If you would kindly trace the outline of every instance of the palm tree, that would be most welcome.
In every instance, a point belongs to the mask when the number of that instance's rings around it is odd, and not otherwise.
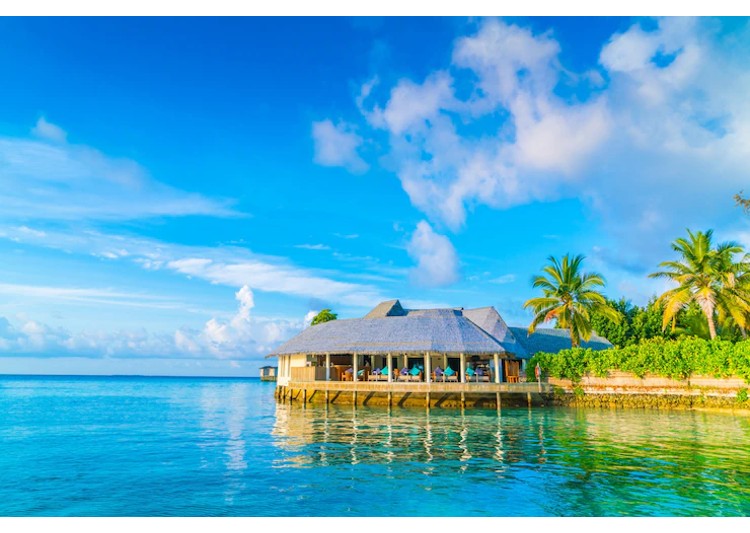
[[[658,300],[663,306],[663,330],[670,322],[674,326],[677,313],[694,301],[699,305],[707,322],[710,339],[717,337],[717,317],[721,323],[732,320],[744,334],[750,322],[750,265],[747,253],[738,262],[734,262],[734,256],[743,252],[743,248],[734,242],[721,243],[715,249],[712,244],[713,230],[694,233],[688,230],[689,239],[679,238],[672,243],[672,249],[681,255],[680,260],[663,262],[658,265],[666,270],[649,274],[653,278],[666,278],[678,283],[676,287],[663,293]]]
[[[311,322],[311,327],[318,324],[323,323],[337,319],[337,313],[332,312],[330,309],[323,309],[313,318]]]
[[[524,308],[531,307],[535,316],[528,329],[529,333],[533,333],[539,324],[555,319],[559,327],[569,329],[572,346],[579,346],[581,339],[588,341],[592,335],[591,313],[596,312],[616,322],[620,321],[622,317],[618,311],[609,305],[606,299],[596,288],[605,286],[604,278],[598,273],[582,273],[580,268],[585,256],[579,254],[571,259],[568,255],[564,255],[561,262],[551,255],[548,259],[550,263],[542,269],[548,276],[535,276],[532,281],[533,287],[542,289],[544,296],[530,299],[524,303]]]

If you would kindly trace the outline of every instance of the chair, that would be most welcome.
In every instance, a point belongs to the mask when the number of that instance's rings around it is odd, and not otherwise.
[[[409,381],[410,379],[409,368],[405,367],[400,370],[398,375],[397,376],[397,381]]]
[[[420,369],[416,366],[414,366],[409,372],[409,381],[422,381],[422,370]]]
[[[474,369],[470,366],[466,369],[465,375],[466,373],[466,381],[469,382],[470,382],[472,377],[474,377],[476,373]]]
[[[379,368],[375,368],[368,376],[368,381],[378,381],[380,377],[381,373],[381,369]]]
[[[441,366],[437,366],[434,370],[432,374],[432,378],[433,382],[444,381],[445,381],[444,371],[439,367]]]
[[[346,369],[341,375],[341,380],[344,381],[353,381],[353,369],[351,368]]]
[[[458,377],[456,372],[449,366],[448,366],[443,373],[444,377],[444,380],[448,382],[456,382],[458,381]]]
[[[476,381],[479,382],[491,382],[489,373],[484,370],[483,368],[479,367],[476,371]]]

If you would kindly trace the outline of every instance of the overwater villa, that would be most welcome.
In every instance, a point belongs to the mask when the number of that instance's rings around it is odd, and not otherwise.
[[[546,384],[525,383],[526,362],[538,351],[558,351],[571,345],[567,330],[540,329],[528,336],[526,328],[509,327],[494,307],[477,308],[405,309],[397,299],[379,304],[362,318],[335,320],[309,327],[276,349],[268,358],[278,358],[277,397],[305,402],[316,400],[373,403],[385,401],[390,405],[395,401],[403,405],[407,400],[440,404],[466,403],[466,393],[471,393],[474,400],[493,401],[499,405],[503,394],[512,396],[522,394],[525,402],[544,399],[542,395],[552,391]],[[611,346],[606,339],[595,337],[584,346],[599,350]],[[357,393],[365,393],[359,401]]]

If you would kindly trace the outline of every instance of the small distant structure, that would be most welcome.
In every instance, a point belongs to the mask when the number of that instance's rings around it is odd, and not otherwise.
[[[273,382],[277,381],[277,371],[278,367],[274,366],[264,366],[260,368],[260,377],[261,381],[273,381]]]

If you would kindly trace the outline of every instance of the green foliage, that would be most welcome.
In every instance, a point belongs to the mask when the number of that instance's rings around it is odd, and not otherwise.
[[[573,390],[575,397],[578,399],[582,398],[585,394],[585,392],[581,386],[575,386]]]
[[[633,373],[640,377],[649,374],[684,380],[692,375],[701,375],[717,377],[739,376],[750,384],[750,339],[734,343],[720,339],[708,340],[695,337],[681,337],[674,340],[655,338],[645,340],[638,344],[598,351],[581,348],[574,348],[563,350],[556,354],[546,353],[538,353],[532,358],[527,366],[527,372],[532,376],[535,365],[539,363],[544,373],[550,376],[578,381],[586,374],[604,377],[609,372],[615,370]]]
[[[634,305],[623,298],[617,301],[607,299],[608,305],[618,311],[623,319],[619,321],[613,321],[606,315],[595,311],[591,313],[591,323],[594,330],[597,334],[606,338],[615,346],[622,347],[638,343],[642,340],[656,337],[669,338],[674,336],[672,332],[665,332],[661,330],[662,320],[662,310],[654,298],[644,307]]]
[[[741,388],[737,393],[736,398],[736,402],[742,404],[746,403],[748,400],[748,389],[746,388]]]
[[[651,299],[645,307],[634,305],[623,298],[618,301],[608,300],[608,304],[620,312],[623,318],[620,322],[614,322],[606,316],[595,312],[591,313],[591,323],[594,330],[597,334],[606,338],[615,346],[623,347],[639,343],[643,340],[654,338],[673,339],[683,336],[694,336],[706,339],[711,337],[704,313],[698,304],[693,301],[676,314],[674,328],[662,329],[662,308],[655,298]],[[718,329],[718,337],[735,342],[743,339],[742,330],[729,320],[724,320]]]
[[[679,261],[663,261],[660,265],[664,270],[650,274],[651,278],[664,278],[675,282],[677,286],[663,293],[658,300],[663,306],[662,330],[670,325],[674,328],[676,318],[679,312],[686,310],[690,304],[697,304],[704,315],[710,338],[715,339],[718,334],[717,327],[725,323],[733,323],[744,333],[750,326],[750,257],[738,243],[726,242],[714,246],[712,230],[694,233],[688,229],[688,238],[678,238],[672,244],[672,249],[680,255]]]
[[[548,257],[549,264],[542,269],[545,275],[535,276],[532,281],[533,288],[541,288],[543,296],[527,300],[524,304],[524,308],[532,308],[535,315],[529,327],[529,333],[533,333],[539,324],[554,320],[557,327],[569,329],[572,346],[579,346],[581,340],[588,341],[593,331],[590,319],[591,313],[596,312],[614,322],[621,320],[620,314],[608,304],[606,299],[597,289],[605,285],[604,277],[594,272],[582,273],[583,254],[572,257],[566,254],[560,262],[553,256]]]
[[[318,313],[312,320],[311,325],[314,326],[314,325],[330,321],[337,319],[337,314],[332,312],[330,309],[324,309]]]

